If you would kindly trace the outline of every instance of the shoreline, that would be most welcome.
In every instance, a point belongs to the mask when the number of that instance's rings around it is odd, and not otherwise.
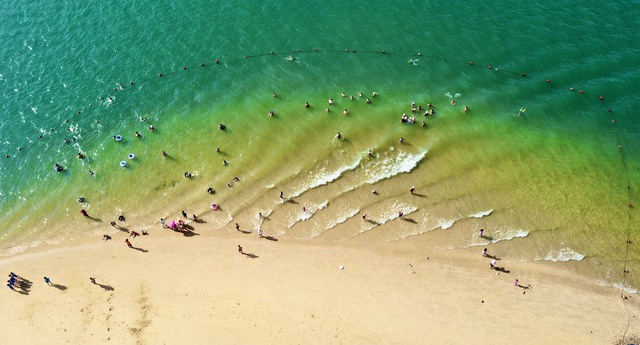
[[[547,264],[498,261],[509,273],[489,270],[489,259],[481,257],[476,249],[422,253],[402,244],[382,245],[311,243],[282,236],[276,241],[259,239],[256,233],[244,234],[233,230],[231,225],[212,233],[205,224],[192,223],[196,235],[188,236],[154,226],[149,235],[131,239],[132,244],[149,252],[131,250],[123,243],[126,233],[118,232],[107,242],[91,237],[38,248],[0,261],[0,266],[6,271],[12,271],[34,282],[27,296],[6,289],[2,297],[11,313],[4,313],[4,322],[17,325],[4,334],[7,341],[40,342],[51,339],[96,343],[168,343],[201,342],[212,337],[222,343],[248,342],[291,343],[291,339],[319,343],[422,343],[426,340],[443,343],[458,343],[472,339],[494,344],[518,342],[527,344],[556,343],[609,343],[624,330],[629,313],[629,331],[640,328],[640,305],[635,295],[623,301],[617,289],[589,284],[587,277],[578,277],[568,269]],[[41,280],[44,275],[63,288],[49,287]],[[237,253],[237,244],[255,257]],[[515,278],[520,279],[523,288],[512,285]],[[88,282],[91,275],[102,288]],[[42,329],[41,333],[27,332],[34,327]]]

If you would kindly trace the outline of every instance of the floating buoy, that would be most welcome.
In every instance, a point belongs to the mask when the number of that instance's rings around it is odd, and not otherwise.
[[[125,161],[121,161],[120,164],[121,167],[126,167],[127,166],[127,162]]]
[[[545,82],[550,83],[551,82],[550,79],[546,79],[548,80]]]
[[[131,160],[135,158],[135,155],[132,153],[128,155],[128,158]]]
[[[489,64],[488,69],[490,69],[491,71],[492,67],[491,64],[490,66]]]
[[[474,62],[472,61],[470,61],[470,65],[474,65]]]
[[[122,141],[123,137],[120,135],[116,135],[115,137],[114,135],[114,140],[118,142]]]

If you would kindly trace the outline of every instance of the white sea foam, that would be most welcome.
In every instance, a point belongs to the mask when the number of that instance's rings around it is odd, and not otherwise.
[[[638,289],[631,287],[626,284],[620,283],[610,283],[603,280],[598,280],[597,283],[598,285],[606,287],[613,287],[617,289],[621,290],[629,294],[639,294],[640,292]]]
[[[576,252],[568,247],[565,247],[559,250],[552,250],[543,258],[536,258],[537,262],[542,260],[547,261],[557,262],[580,261],[584,259],[585,255]]]
[[[227,225],[233,221],[233,217],[228,213],[223,213],[223,211],[214,211],[213,213],[213,217],[209,220],[207,225],[213,228],[214,229],[219,229]]]
[[[314,205],[309,207],[305,207],[305,211],[302,211],[292,218],[290,220],[288,224],[288,228],[292,228],[296,223],[306,221],[312,218],[315,213],[319,210],[321,205]]]
[[[477,213],[469,215],[468,217],[473,218],[479,218],[477,219],[483,218],[487,216],[491,215],[494,210],[495,209],[490,209],[492,210],[482,211],[481,211]]]
[[[34,241],[30,243],[26,243],[24,244],[18,245],[3,249],[0,252],[0,256],[11,256],[25,251],[31,248],[37,247],[43,244],[59,244],[65,238],[60,237],[55,239],[41,240]]]
[[[402,212],[404,217],[418,210],[416,206],[404,204],[399,204],[395,203],[392,206],[385,208],[385,210],[377,215],[367,215],[367,221],[363,222],[360,232],[361,233],[371,230],[376,227],[385,224],[390,221],[400,218],[399,212]]]
[[[357,209],[352,209],[350,210],[349,210],[345,213],[340,215],[335,219],[330,220],[325,228],[325,230],[329,230],[334,228],[336,226],[343,223],[359,214],[361,210]]]
[[[333,171],[327,171],[327,169],[323,167],[314,172],[309,172],[310,178],[301,180],[306,180],[302,185],[296,186],[294,192],[292,193],[292,197],[298,197],[305,192],[317,187],[327,184],[336,180],[345,172],[353,170],[357,168],[360,164],[362,158],[360,154],[352,164],[344,166],[341,166],[337,169]]]
[[[366,183],[373,184],[379,181],[392,177],[401,173],[406,173],[412,171],[425,156],[428,150],[426,150],[417,154],[413,154],[404,152],[400,152],[397,156],[391,157],[376,161],[365,167]]]
[[[506,241],[511,240],[515,238],[524,238],[528,236],[529,232],[525,230],[513,229],[497,229],[494,233],[489,235],[493,238],[490,242],[495,243],[502,241]]]
[[[440,219],[438,222],[438,226],[444,230],[446,230],[450,228],[455,224],[456,220],[450,220]]]

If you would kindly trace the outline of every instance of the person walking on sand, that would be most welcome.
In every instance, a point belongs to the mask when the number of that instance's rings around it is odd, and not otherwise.
[[[482,237],[480,238],[484,237],[484,229],[480,229],[479,232],[479,237]]]
[[[133,247],[131,243],[128,239],[125,239],[125,242],[129,248],[132,248]]]
[[[238,245],[238,252],[241,254],[243,254],[243,250],[242,246]]]
[[[517,279],[515,279],[514,284],[514,286],[520,286],[519,280]]]
[[[410,189],[410,194],[414,194],[415,190],[415,186],[412,186]]]
[[[488,248],[484,248],[482,251],[482,256],[484,257],[488,256],[487,255]]]
[[[133,237],[134,238],[138,236],[140,236],[140,234],[139,233],[135,231],[131,231],[129,237]]]
[[[163,218],[160,218],[160,223],[164,229],[165,227],[166,229],[165,220]]]
[[[259,239],[260,238],[264,237],[263,236],[263,231],[260,227],[258,230]]]
[[[235,226],[236,230],[239,231],[240,231],[240,227],[239,223],[236,223]]]
[[[362,218],[364,220],[366,220],[366,213],[363,213]]]
[[[51,281],[50,278],[45,276],[44,279],[45,283],[49,285],[51,285]]]
[[[186,211],[187,210],[182,210],[182,213],[181,211],[183,218],[187,219],[188,217]]]
[[[96,279],[92,277],[90,277],[90,279],[91,283],[96,284],[97,284],[96,281]]]
[[[84,217],[88,218],[90,217],[85,209],[81,209],[80,212]]]
[[[490,262],[490,267],[491,269],[495,269],[496,261],[495,259]]]

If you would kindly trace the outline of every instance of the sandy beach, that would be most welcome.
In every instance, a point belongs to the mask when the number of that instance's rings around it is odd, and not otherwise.
[[[258,237],[257,232],[245,233],[236,231],[231,224],[222,230],[207,230],[207,223],[192,223],[194,230],[188,235],[155,226],[146,237],[129,238],[134,248],[128,248],[124,242],[129,234],[104,225],[113,238],[106,242],[95,236],[51,246],[43,246],[0,261],[4,273],[14,272],[30,282],[16,292],[5,287],[0,297],[3,304],[2,323],[6,325],[3,337],[6,343],[170,344],[237,343],[278,344],[466,344],[470,343],[499,344],[611,344],[627,331],[627,341],[640,330],[640,312],[636,295],[623,300],[619,290],[597,286],[563,268],[549,263],[519,263],[503,258],[496,263],[503,271],[489,269],[490,258],[484,257],[476,250],[423,253],[402,245],[348,245],[296,240],[283,236],[277,240]],[[51,287],[44,282],[44,275],[51,279]],[[513,286],[516,277],[522,286]],[[238,245],[242,245],[244,254],[238,252]]]

